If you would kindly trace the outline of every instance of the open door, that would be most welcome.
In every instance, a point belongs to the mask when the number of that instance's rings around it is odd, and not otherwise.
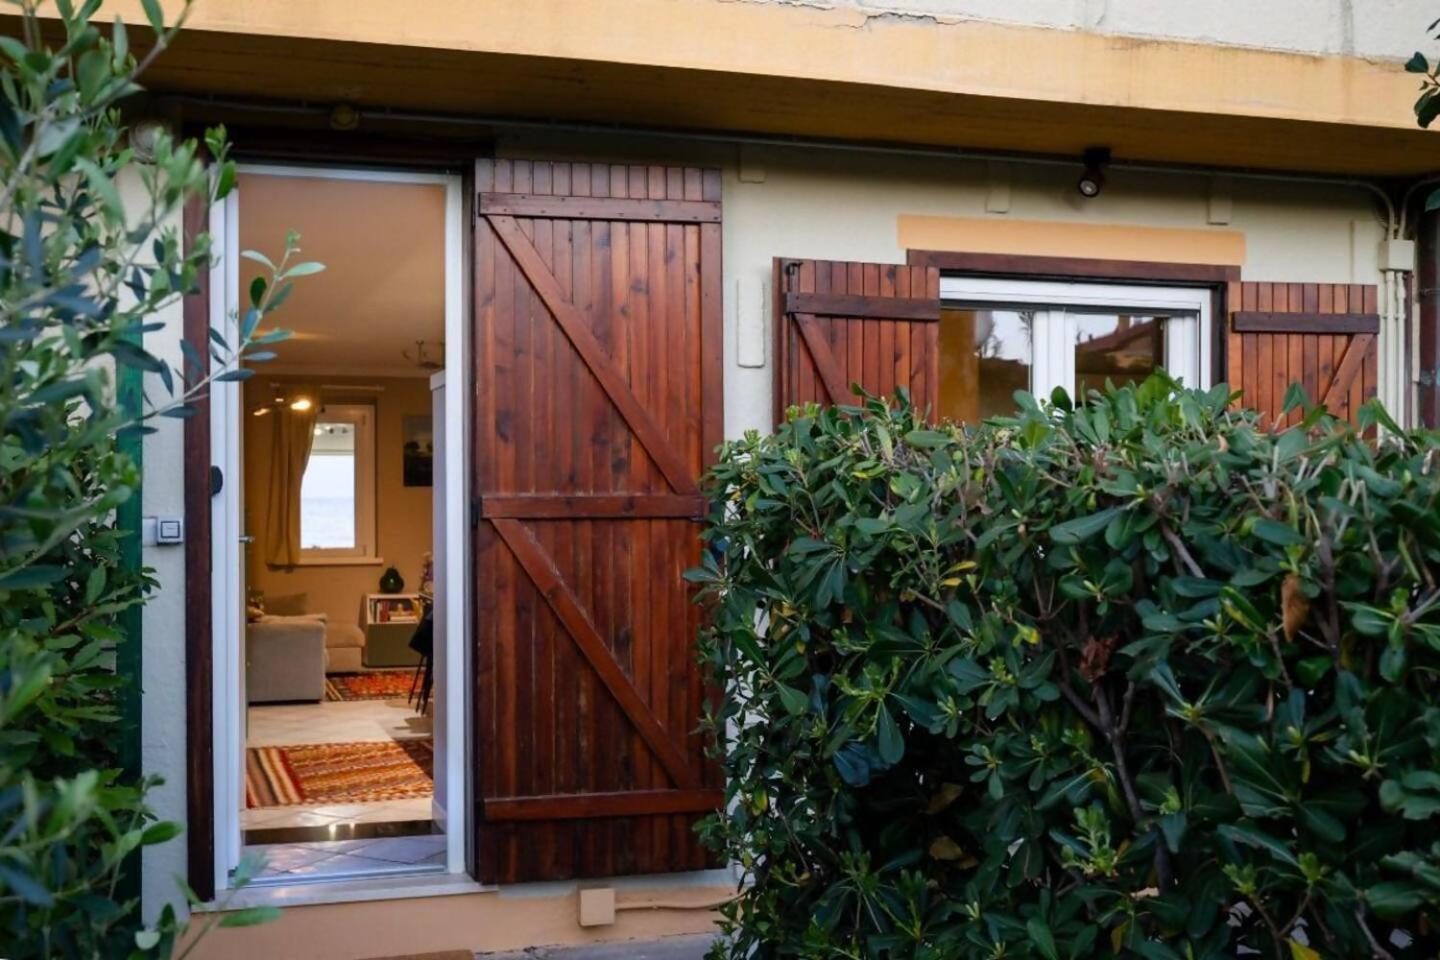
[[[709,863],[691,830],[696,817],[720,804],[720,781],[696,732],[705,694],[693,649],[700,618],[681,573],[699,560],[698,520],[706,510],[697,482],[722,434],[720,174],[702,169],[482,160],[476,164],[475,309],[475,728],[479,817],[476,833],[481,880],[511,882],[691,870]]]

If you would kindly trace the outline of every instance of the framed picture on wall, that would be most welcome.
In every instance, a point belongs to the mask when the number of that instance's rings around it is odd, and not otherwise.
[[[434,454],[432,418],[428,416],[405,416],[402,425],[403,455],[403,485],[409,487],[433,487],[433,468]]]

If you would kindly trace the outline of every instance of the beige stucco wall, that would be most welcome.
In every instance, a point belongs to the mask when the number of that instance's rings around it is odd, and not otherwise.
[[[709,163],[724,169],[725,379],[727,435],[770,427],[772,388],[769,293],[774,256],[904,263],[902,223],[916,217],[965,219],[973,236],[975,219],[991,221],[1008,236],[1026,235],[1036,246],[1005,248],[1008,253],[1135,258],[1134,244],[1077,246],[1071,241],[1077,226],[1089,226],[1092,239],[1125,232],[1126,227],[1162,228],[1168,245],[1156,247],[1159,260],[1190,234],[1200,255],[1189,259],[1241,264],[1244,279],[1295,282],[1378,282],[1378,246],[1384,234],[1371,193],[1358,186],[1238,177],[1217,185],[1204,175],[1113,170],[1100,197],[1086,202],[1074,188],[1077,166],[1009,163],[997,168],[983,162],[791,148],[767,148],[650,142],[616,138],[592,141],[590,156],[610,160]],[[563,137],[533,137],[506,139],[498,147],[505,156],[573,157]],[[763,330],[764,368],[738,365],[740,330]],[[993,185],[1008,184],[1008,209],[1003,214],[987,211]],[[1226,223],[1210,223],[1227,206]],[[1031,230],[1015,231],[1015,221],[1025,221]],[[1211,204],[1212,193],[1230,202]]]
[[[492,952],[518,950],[537,945],[567,946],[605,941],[642,940],[712,931],[715,917],[711,906],[734,894],[734,888],[712,880],[680,886],[662,880],[632,879],[617,883],[615,924],[584,929],[578,925],[578,900],[576,884],[548,884],[456,895],[287,907],[278,922],[266,926],[217,930],[192,954],[198,960],[359,960],[363,958],[412,956],[434,951],[457,950]]]
[[[824,5],[861,11],[876,18],[899,17],[989,21],[1068,30],[1085,30],[1109,36],[1159,38],[1321,54],[1342,54],[1373,58],[1407,58],[1421,43],[1436,12],[1429,0],[1207,0],[1181,3],[1152,0],[1028,0],[1022,4],[1008,0],[819,0]],[[778,5],[817,5],[817,0],[741,0],[745,2]]]

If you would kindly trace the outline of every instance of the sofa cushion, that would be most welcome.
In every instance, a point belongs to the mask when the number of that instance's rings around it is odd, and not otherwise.
[[[308,593],[301,592],[291,594],[272,596],[265,596],[264,607],[266,613],[272,615],[286,616],[301,615],[307,613]]]
[[[331,649],[338,648],[363,648],[365,644],[365,635],[359,626],[354,624],[327,624],[325,634],[326,647]]]
[[[288,615],[263,614],[254,622],[263,623],[327,623],[328,615],[324,613],[305,613],[307,614]]]

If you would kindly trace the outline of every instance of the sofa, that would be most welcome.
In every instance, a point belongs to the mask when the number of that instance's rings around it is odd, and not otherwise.
[[[363,655],[366,635],[356,623],[331,623],[328,614],[309,612],[308,595],[304,592],[264,597],[263,604],[252,611],[251,622],[262,622],[279,618],[289,619],[302,618],[317,620],[323,624],[324,674],[360,672],[364,670]]]
[[[363,659],[365,644],[365,634],[357,624],[327,624],[325,634],[326,663],[325,672],[330,674],[360,672],[364,670]]]
[[[292,616],[262,616],[246,625],[246,701],[251,704],[292,701],[320,701],[324,698],[326,669],[326,625],[322,617]]]

